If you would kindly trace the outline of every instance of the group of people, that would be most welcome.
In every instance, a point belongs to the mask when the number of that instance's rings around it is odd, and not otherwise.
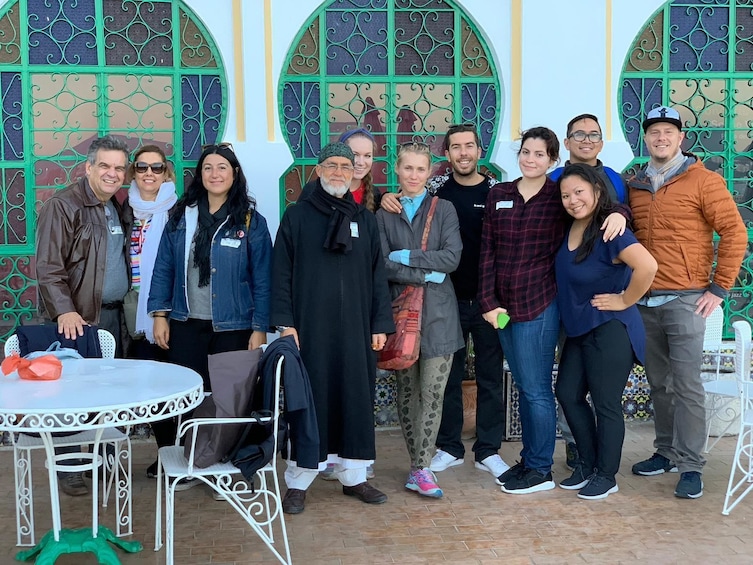
[[[604,143],[597,117],[586,113],[569,121],[565,142],[571,158],[559,169],[559,141],[552,130],[538,126],[522,133],[518,157],[521,177],[501,183],[478,170],[482,147],[474,125],[452,125],[443,139],[449,174],[432,177],[432,154],[428,145],[412,141],[399,146],[394,166],[399,186],[381,196],[370,174],[377,145],[368,129],[351,129],[319,152],[316,178],[305,187],[297,203],[285,211],[273,244],[264,217],[258,212],[231,144],[205,146],[192,179],[179,199],[164,151],[150,144],[135,151],[132,162],[125,142],[109,135],[92,142],[83,179],[50,198],[39,215],[37,271],[41,310],[67,336],[83,333],[83,326],[94,323],[116,335],[120,354],[171,361],[197,370],[209,391],[208,354],[262,346],[271,330],[294,339],[309,375],[319,434],[319,466],[299,466],[291,453],[285,472],[284,512],[302,513],[307,491],[317,476],[341,481],[344,494],[375,505],[388,498],[370,483],[376,454],[373,416],[376,358],[395,329],[391,303],[407,286],[424,286],[419,359],[410,367],[397,371],[398,415],[410,461],[405,488],[424,496],[442,497],[436,474],[464,462],[461,391],[469,336],[473,339],[477,388],[477,436],[472,448],[477,469],[491,474],[505,493],[526,494],[555,488],[552,472],[559,400],[572,475],[559,483],[586,499],[599,499],[616,492],[624,432],[621,396],[634,362],[645,364],[655,410],[656,454],[632,467],[639,476],[679,470],[676,497],[701,497],[705,414],[700,372],[705,318],[721,303],[735,280],[747,243],[747,233],[724,180],[682,149],[682,123],[675,109],[653,108],[642,124],[650,161],[627,181],[597,160]],[[521,459],[511,466],[499,456],[504,426],[503,353],[518,390],[522,440]],[[167,420],[153,426],[158,446],[175,441],[175,423]],[[87,492],[81,475],[61,476],[61,489],[71,495]],[[124,330],[122,302],[136,304],[132,331]],[[113,197],[127,179],[132,182],[123,206]],[[556,384],[551,381],[557,349],[560,354]],[[714,232],[720,234],[714,273]],[[156,476],[156,462],[146,474]]]

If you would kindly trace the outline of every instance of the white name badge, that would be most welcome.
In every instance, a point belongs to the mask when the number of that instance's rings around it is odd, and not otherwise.
[[[495,210],[504,209],[509,209],[513,208],[513,201],[509,200],[511,201],[497,201]]]
[[[122,235],[123,233],[122,227],[119,225],[114,225],[110,227],[111,234],[116,235]]]
[[[222,238],[221,241],[221,246],[231,247],[234,248],[238,248],[242,242],[238,239],[230,238]]]
[[[357,222],[352,222],[350,223],[350,227],[351,237],[359,238],[359,230]]]

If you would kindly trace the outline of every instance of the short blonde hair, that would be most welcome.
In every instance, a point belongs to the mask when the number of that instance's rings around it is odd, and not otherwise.
[[[400,164],[402,157],[405,153],[412,153],[426,156],[430,167],[432,162],[432,154],[430,146],[426,143],[414,141],[402,144],[398,148],[396,166]]]

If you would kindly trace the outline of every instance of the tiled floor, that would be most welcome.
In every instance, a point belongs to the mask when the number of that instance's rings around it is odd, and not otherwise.
[[[631,476],[630,465],[652,453],[653,424],[635,423],[628,425],[618,492],[603,501],[581,501],[573,492],[560,489],[526,496],[502,494],[490,476],[473,468],[471,454],[464,464],[437,475],[446,494],[442,500],[430,500],[404,490],[407,456],[400,431],[377,432],[376,485],[391,497],[385,505],[371,507],[342,495],[338,483],[317,480],[309,491],[305,513],[286,518],[294,563],[305,564],[428,563],[548,564],[555,563],[693,563],[753,564],[753,495],[741,503],[728,518],[720,515],[735,438],[724,438],[710,455],[704,476],[706,494],[699,500],[680,500],[671,495],[678,475],[670,474],[649,478]],[[177,494],[176,561],[179,565],[273,563],[274,559],[226,503],[215,502],[204,486]],[[145,478],[142,472],[155,455],[153,445],[138,442],[134,446],[134,492],[135,538],[145,544],[142,553],[122,556],[122,564],[164,563],[164,551],[153,553],[153,532],[155,481]],[[15,563],[12,452],[0,451],[0,565]],[[35,485],[38,533],[49,527],[50,519],[42,457],[37,454]],[[68,527],[84,527],[90,519],[89,498],[63,498],[63,524]],[[83,565],[97,562],[87,554],[59,558],[58,565]],[[555,459],[556,479],[566,478],[563,444],[559,442]],[[517,443],[504,443],[500,454],[509,462],[514,461],[521,446]],[[104,525],[112,524],[113,507],[100,514]]]

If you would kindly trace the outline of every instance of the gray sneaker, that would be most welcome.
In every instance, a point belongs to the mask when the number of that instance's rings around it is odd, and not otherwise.
[[[64,493],[70,496],[82,496],[89,493],[89,489],[84,481],[82,473],[70,473],[59,479],[59,489]]]

